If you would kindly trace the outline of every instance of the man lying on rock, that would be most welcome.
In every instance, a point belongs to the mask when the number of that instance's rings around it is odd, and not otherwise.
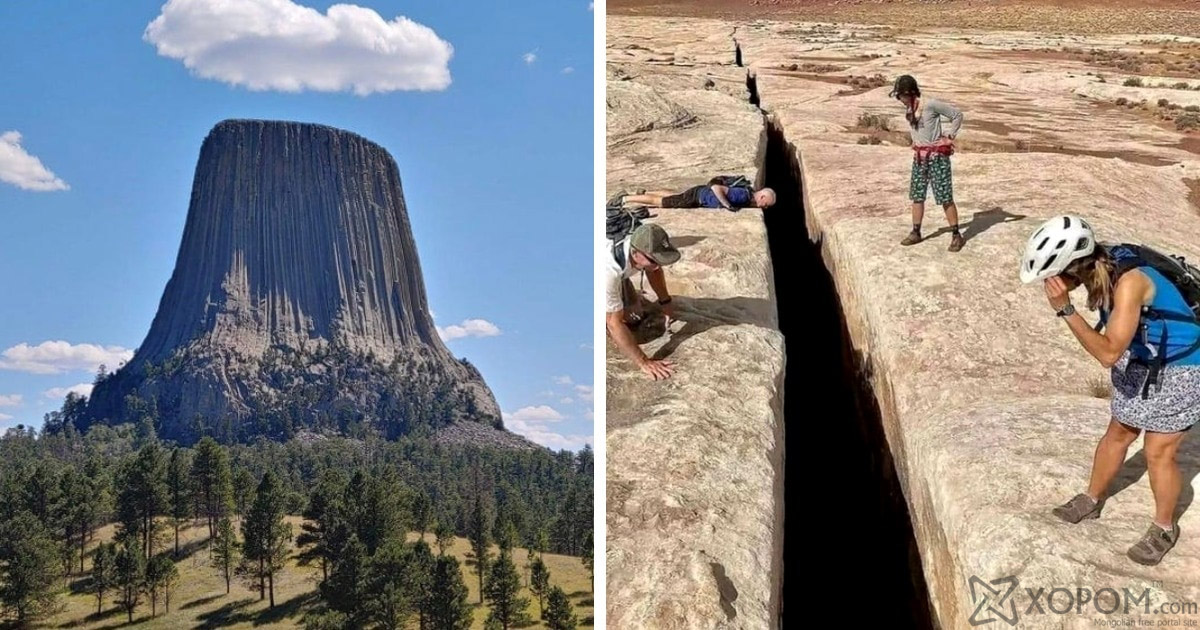
[[[954,202],[950,156],[953,152],[953,142],[962,126],[963,113],[953,106],[932,98],[923,98],[915,78],[910,75],[903,75],[896,80],[891,95],[905,105],[914,154],[910,179],[910,198],[912,202],[912,231],[901,241],[902,245],[912,245],[920,242],[925,202],[928,188],[933,187],[936,202],[943,206],[952,235],[949,251],[954,252],[960,251],[964,244],[964,239],[959,230],[957,208]],[[950,127],[943,132],[942,118],[949,120]]]
[[[674,316],[672,300],[666,285],[664,267],[677,262],[682,255],[671,243],[668,233],[658,224],[642,223],[620,239],[607,241],[604,264],[606,289],[606,328],[618,348],[648,376],[656,381],[671,377],[674,369],[672,362],[664,360],[652,360],[644,354],[636,340],[630,326],[640,323],[643,313],[641,293],[634,287],[630,277],[639,272],[644,273],[658,298],[658,302],[668,320]]]
[[[1142,565],[1156,565],[1177,542],[1180,534],[1175,513],[1182,486],[1176,454],[1185,433],[1200,420],[1200,323],[1193,312],[1200,308],[1200,271],[1143,246],[1123,244],[1109,246],[1097,243],[1092,228],[1079,217],[1068,215],[1047,220],[1028,240],[1019,276],[1024,283],[1042,281],[1049,303],[1087,352],[1112,372],[1111,420],[1095,451],[1088,488],[1052,511],[1061,519],[1072,524],[1099,517],[1111,483],[1124,463],[1128,447],[1144,432],[1144,451],[1155,508],[1154,520],[1140,540],[1126,551],[1129,558]],[[1087,290],[1087,307],[1100,313],[1099,325],[1093,327],[1074,309],[1068,292],[1081,285]]]
[[[755,190],[746,178],[739,176],[716,176],[703,185],[697,185],[679,192],[673,191],[654,191],[622,196],[623,205],[639,205],[660,208],[721,208],[735,212],[743,208],[754,207],[763,209],[773,206],[776,201],[776,193],[770,188]]]

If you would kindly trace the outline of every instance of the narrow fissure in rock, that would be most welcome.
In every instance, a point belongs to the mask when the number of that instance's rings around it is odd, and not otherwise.
[[[786,367],[784,389],[786,507],[784,518],[784,564],[779,628],[800,627],[816,608],[841,608],[858,603],[868,608],[862,611],[893,628],[925,630],[936,628],[909,514],[882,426],[882,416],[863,355],[852,347],[844,313],[831,273],[823,261],[820,243],[808,239],[799,155],[776,121],[766,116],[767,140],[762,185],[775,189],[778,203],[764,212],[780,327],[786,341]],[[791,622],[785,622],[785,602],[792,603]],[[811,589],[812,577],[818,576],[825,588]]]
[[[735,39],[734,41],[735,49],[735,64],[738,68],[743,66],[742,53],[740,46]]]
[[[751,72],[747,72],[746,79],[746,85],[749,95],[749,102],[756,107],[760,107],[760,100],[757,87],[757,81],[755,76]]]

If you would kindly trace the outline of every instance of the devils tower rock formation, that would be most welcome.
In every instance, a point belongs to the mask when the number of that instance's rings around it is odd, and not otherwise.
[[[340,431],[374,428],[391,437],[424,428],[436,429],[455,422],[472,421],[501,427],[499,408],[475,367],[452,356],[438,336],[427,307],[425,289],[396,164],[383,148],[355,134],[319,125],[285,122],[236,120],[216,124],[201,147],[185,229],[177,261],[149,333],[131,361],[95,386],[89,405],[88,421],[114,423],[154,418],[161,436],[190,441],[206,434],[241,440],[260,435],[283,439],[301,430]]]

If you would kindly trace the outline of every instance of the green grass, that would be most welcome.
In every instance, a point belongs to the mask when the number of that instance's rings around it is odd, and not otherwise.
[[[316,591],[320,573],[319,566],[297,566],[294,556],[286,569],[275,577],[275,608],[271,609],[243,582],[235,578],[227,596],[223,577],[208,563],[207,527],[202,524],[182,529],[180,535],[182,558],[177,561],[180,578],[171,596],[171,611],[166,613],[160,600],[156,616],[151,618],[149,601],[145,600],[135,613],[133,626],[139,630],[212,629],[259,629],[300,627],[305,613],[319,603]],[[128,625],[126,613],[114,604],[116,593],[106,593],[103,612],[97,614],[95,596],[87,592],[72,592],[87,587],[87,576],[74,574],[64,581],[64,594],[59,600],[61,611],[34,627],[79,630],[110,630]],[[551,574],[551,582],[568,593],[583,627],[591,627],[593,597],[588,570],[576,557],[546,554],[544,560]],[[473,573],[474,562],[467,539],[457,538],[446,552],[459,558],[469,592],[468,601],[475,607],[473,628],[482,628],[489,609],[478,605],[478,577]],[[527,550],[515,549],[513,558],[525,582]],[[539,611],[536,599],[525,589],[521,595],[530,599],[529,616],[537,620]],[[112,538],[114,527],[102,528],[92,546]],[[157,546],[160,551],[173,546],[173,535]],[[295,533],[299,532],[300,517],[288,517]],[[425,539],[437,553],[433,535],[427,533]],[[90,571],[91,549],[84,567]],[[539,621],[527,628],[545,628]],[[418,536],[413,532],[408,538],[414,542]]]

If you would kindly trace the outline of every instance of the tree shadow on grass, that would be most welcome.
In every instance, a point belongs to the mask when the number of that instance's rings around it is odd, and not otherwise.
[[[579,590],[568,594],[567,595],[568,598],[574,598],[586,596],[591,595],[591,591]]]
[[[209,630],[228,626],[245,621],[249,621],[252,616],[241,609],[257,601],[251,598],[245,598],[228,603],[215,610],[199,615],[198,618],[202,623],[194,627],[198,630]]]
[[[88,625],[104,620],[119,614],[124,614],[123,610],[116,606],[114,606],[100,612],[94,612],[82,618],[60,626],[62,628],[73,628],[81,626]]]
[[[319,594],[315,591],[309,591],[295,596],[283,602],[279,603],[273,608],[262,611],[253,621],[254,626],[278,623],[287,618],[291,618],[299,615],[303,608],[316,602]]]
[[[180,608],[180,610],[184,610],[205,605],[228,595],[222,593],[222,594],[213,595],[211,596],[193,600],[184,604]]]

